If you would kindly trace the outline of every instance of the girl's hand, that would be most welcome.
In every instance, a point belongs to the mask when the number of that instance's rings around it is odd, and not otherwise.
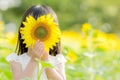
[[[44,46],[42,42],[38,41],[37,41],[35,45],[33,46],[35,47],[31,47],[31,45],[28,49],[28,55],[30,55],[33,59],[37,58],[43,60],[43,61],[47,61],[48,59],[49,54],[46,52]]]

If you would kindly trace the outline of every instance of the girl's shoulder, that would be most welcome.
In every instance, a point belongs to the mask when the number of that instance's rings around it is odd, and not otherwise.
[[[25,61],[26,60],[30,60],[30,57],[25,53],[21,55],[17,55],[16,53],[13,53],[9,54],[6,58],[6,59],[8,62],[13,61],[20,62],[24,60]]]
[[[6,57],[6,59],[9,63],[10,62],[14,61],[20,63],[22,66],[23,71],[24,70],[29,62],[31,58],[29,58],[31,57],[26,54],[28,53],[21,54],[23,55],[17,55],[16,53],[12,53]]]
[[[50,62],[50,63],[55,64],[65,63],[66,61],[65,56],[64,58],[63,54],[57,54],[56,56],[52,56],[52,55],[49,56]]]

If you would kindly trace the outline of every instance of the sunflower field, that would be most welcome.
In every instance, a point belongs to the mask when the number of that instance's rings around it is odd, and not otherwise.
[[[50,6],[55,12],[57,15],[59,23],[60,28],[62,33],[61,37],[61,41],[62,53],[65,56],[66,60],[65,68],[67,80],[120,80],[120,27],[120,0],[106,0],[102,1],[98,0],[0,0],[0,80],[13,80],[12,74],[11,72],[10,63],[6,61],[6,57],[10,54],[15,51],[17,42],[17,32],[22,19],[22,17],[25,11],[30,7],[37,4],[42,4]]]
[[[93,27],[88,23],[84,23],[78,32],[71,30],[66,31],[62,31],[61,43],[62,47],[62,52],[66,59],[67,60],[65,68],[66,70],[66,74],[67,80],[119,80],[120,78],[120,67],[119,69],[120,61],[120,38],[114,34],[108,34],[101,31],[97,29],[93,29]],[[7,33],[4,31],[5,27],[4,21],[0,21],[0,80],[12,80],[12,76],[10,68],[10,64],[6,61],[6,56],[8,55],[15,50],[17,40],[17,36],[15,33],[11,32]]]

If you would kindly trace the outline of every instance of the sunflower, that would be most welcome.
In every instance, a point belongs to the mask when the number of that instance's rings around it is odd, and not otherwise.
[[[25,40],[22,42],[26,44],[26,47],[32,46],[33,47],[37,40],[41,40],[39,41],[43,42],[44,47],[47,52],[49,52],[49,49],[53,49],[53,46],[56,46],[56,43],[59,42],[60,35],[61,33],[59,27],[58,28],[57,23],[54,22],[54,17],[50,17],[52,16],[49,14],[41,16],[36,19],[34,19],[31,15],[26,18],[26,22],[23,22],[23,23],[25,27],[24,27],[20,29],[20,33],[23,35],[22,38],[23,39]]]
[[[92,28],[91,24],[87,23],[86,23],[82,25],[82,29],[81,29],[84,34],[86,35],[90,35],[92,32]]]

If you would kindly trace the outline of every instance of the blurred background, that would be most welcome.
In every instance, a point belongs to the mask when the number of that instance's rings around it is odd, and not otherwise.
[[[12,80],[12,75],[10,69],[10,64],[5,60],[6,56],[15,51],[16,44],[17,40],[17,32],[21,22],[22,18],[23,15],[26,10],[33,5],[40,4],[44,4],[50,6],[56,13],[58,17],[61,31],[62,31],[62,51],[64,55],[67,60],[66,65],[66,72],[67,80],[120,80],[120,46],[120,16],[119,11],[120,13],[120,0],[106,0],[102,1],[98,0],[0,0],[0,80]]]

